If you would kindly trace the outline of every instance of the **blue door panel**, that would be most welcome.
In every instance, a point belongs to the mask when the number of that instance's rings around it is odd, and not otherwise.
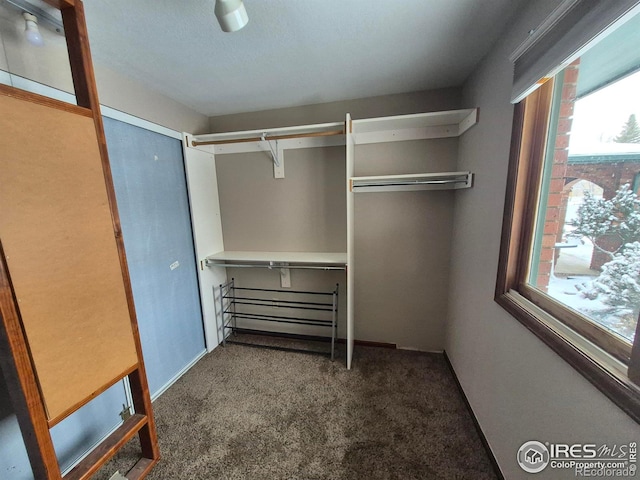
[[[181,142],[175,139],[118,121],[105,118],[105,130],[120,217],[150,390],[153,395],[162,390],[168,382],[204,351],[205,347],[187,190]]]

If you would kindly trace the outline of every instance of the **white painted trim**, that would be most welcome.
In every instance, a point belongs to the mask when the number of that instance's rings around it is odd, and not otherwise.
[[[221,336],[221,314],[218,310],[219,293],[215,290],[219,285],[227,282],[226,268],[220,267],[204,268],[205,257],[213,252],[224,250],[221,219],[215,163],[215,156],[205,150],[188,146],[191,135],[185,133],[183,143],[183,154],[186,174],[196,256],[198,263],[197,268],[206,346],[209,353],[219,345]]]
[[[0,70],[0,84],[11,86],[11,75],[7,72],[3,70]]]
[[[476,108],[471,111],[468,116],[463,119],[459,124],[459,130],[458,134],[461,135],[464,133],[478,122],[478,109]]]
[[[58,100],[73,104],[76,104],[75,95],[10,73],[4,71],[0,71],[0,82],[10,86]],[[101,104],[101,113],[106,117],[113,119],[179,140],[182,140],[182,134],[166,127]]]
[[[557,24],[558,21],[572,8],[581,0],[563,0],[545,19],[538,27],[532,30],[527,38],[513,51],[509,57],[510,61],[514,62],[526,52],[533,45]]]
[[[204,349],[188,364],[171,378],[167,383],[151,396],[151,401],[153,402],[159,397],[167,390],[178,380],[186,373],[200,360],[208,353],[206,349]]]
[[[397,351],[398,350],[413,351],[424,353],[443,354],[445,350],[426,350],[415,347],[405,346],[396,346]]]
[[[354,348],[355,330],[354,308],[355,292],[354,262],[355,256],[355,223],[354,194],[351,190],[350,185],[350,179],[355,175],[355,141],[353,133],[351,131],[353,125],[350,114],[346,113],[346,145],[345,153],[346,159],[346,182],[346,209],[347,231],[347,269],[346,273],[347,281],[347,322],[346,343],[347,347],[346,368],[351,369]]]
[[[182,140],[182,135],[181,133],[149,121],[109,107],[101,105],[101,113],[106,117],[124,122],[129,124],[135,126],[178,140]]]
[[[581,335],[524,297],[514,290],[510,290],[507,295],[516,303],[526,310],[530,311],[540,321],[552,329],[552,330],[585,354],[595,360],[613,375],[622,380],[627,379],[627,366],[604,350]],[[635,385],[630,382],[625,382],[633,386],[635,389],[640,391],[640,387]]]
[[[76,105],[75,95],[69,93],[22,77],[16,75],[10,74],[12,85],[16,88],[58,100]]]

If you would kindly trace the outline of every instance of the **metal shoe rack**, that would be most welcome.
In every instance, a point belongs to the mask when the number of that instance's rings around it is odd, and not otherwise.
[[[220,310],[222,314],[223,336],[222,342],[224,346],[228,342],[291,351],[329,355],[334,361],[338,316],[338,284],[333,292],[321,292],[267,289],[255,288],[242,288],[235,286],[235,278],[228,282],[219,286],[220,292]],[[322,340],[330,342],[330,352],[326,352],[268,345],[263,345],[238,341],[233,338],[236,333],[251,333],[281,335],[281,332],[259,330],[248,328],[238,327],[237,319],[319,327],[323,327],[330,330],[330,336],[312,337],[306,335],[286,334],[289,338]],[[284,309],[287,315],[277,315],[262,313],[265,309]],[[311,298],[318,301],[307,301],[307,297]],[[233,335],[228,339],[229,334]]]

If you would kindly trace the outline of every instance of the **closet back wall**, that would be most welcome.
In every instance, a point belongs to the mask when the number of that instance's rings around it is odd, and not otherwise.
[[[356,196],[355,303],[355,339],[397,344],[401,347],[425,350],[443,350],[448,288],[453,200],[452,192],[428,191],[424,192],[360,193]],[[344,200],[345,181],[344,164],[344,146],[286,152],[285,158],[285,181],[295,173],[294,159],[310,159],[336,149],[331,174],[336,176],[335,187],[327,188],[326,178],[318,179],[318,192],[331,192],[336,198],[320,200],[337,211],[316,212],[299,205],[310,192],[301,190],[286,197],[283,190],[276,190],[279,180],[274,180],[268,156],[264,155],[260,165],[246,163],[247,171],[232,161],[249,162],[244,155],[221,155],[216,157],[225,250],[246,249],[285,250],[307,245],[303,250],[345,251],[344,220]],[[462,108],[460,88],[441,89],[215,117],[210,118],[211,132],[222,132],[341,121],[348,112],[356,119]],[[362,145],[356,148],[356,175],[457,170],[457,138],[414,142]],[[346,293],[344,286],[344,272],[324,274],[323,286],[319,285],[317,272],[292,271],[292,288],[331,288],[339,280],[341,288],[339,336],[344,337]],[[279,276],[273,272],[248,269],[229,269],[229,276],[264,287],[279,288]],[[272,184],[269,196],[273,199],[268,209],[261,205],[263,216],[252,210],[257,192],[255,180],[241,179],[246,175],[259,175],[247,169],[264,169],[259,178]],[[325,225],[326,233],[318,229],[313,234],[310,225]],[[305,226],[306,235],[296,229],[296,220]],[[284,229],[279,221],[287,222]]]
[[[216,170],[225,250],[234,251],[346,252],[346,218],[345,163],[344,146],[292,150],[286,150],[284,157],[285,179],[274,179],[271,156],[267,153],[253,153],[216,156]],[[337,283],[341,285],[341,294],[345,294],[345,276],[343,271],[310,271],[291,269],[291,289],[331,292]],[[253,269],[230,269],[227,277],[236,279],[236,286],[281,289],[279,270]],[[339,313],[339,336],[345,336],[346,296]],[[313,331],[290,325],[283,331],[326,335],[326,331]],[[262,323],[251,328],[268,329],[268,324]]]
[[[317,252],[346,252],[346,207],[344,146],[290,150],[285,151],[285,179],[274,179],[272,162],[269,153],[254,153],[216,156],[216,165],[225,250]]]
[[[454,190],[435,191],[371,192],[356,193],[354,201],[355,229],[355,339],[391,343],[399,347],[429,351],[441,351],[444,347],[453,221],[454,211]],[[355,176],[456,171],[458,138],[361,145],[356,147]]]

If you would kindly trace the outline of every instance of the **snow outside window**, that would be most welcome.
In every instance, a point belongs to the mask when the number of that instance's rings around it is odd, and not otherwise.
[[[577,97],[581,82],[580,58],[556,76],[555,91],[550,132],[546,152],[536,230],[528,278],[530,284],[630,345],[633,341],[640,311],[640,171],[640,72],[632,73],[582,97]]]

